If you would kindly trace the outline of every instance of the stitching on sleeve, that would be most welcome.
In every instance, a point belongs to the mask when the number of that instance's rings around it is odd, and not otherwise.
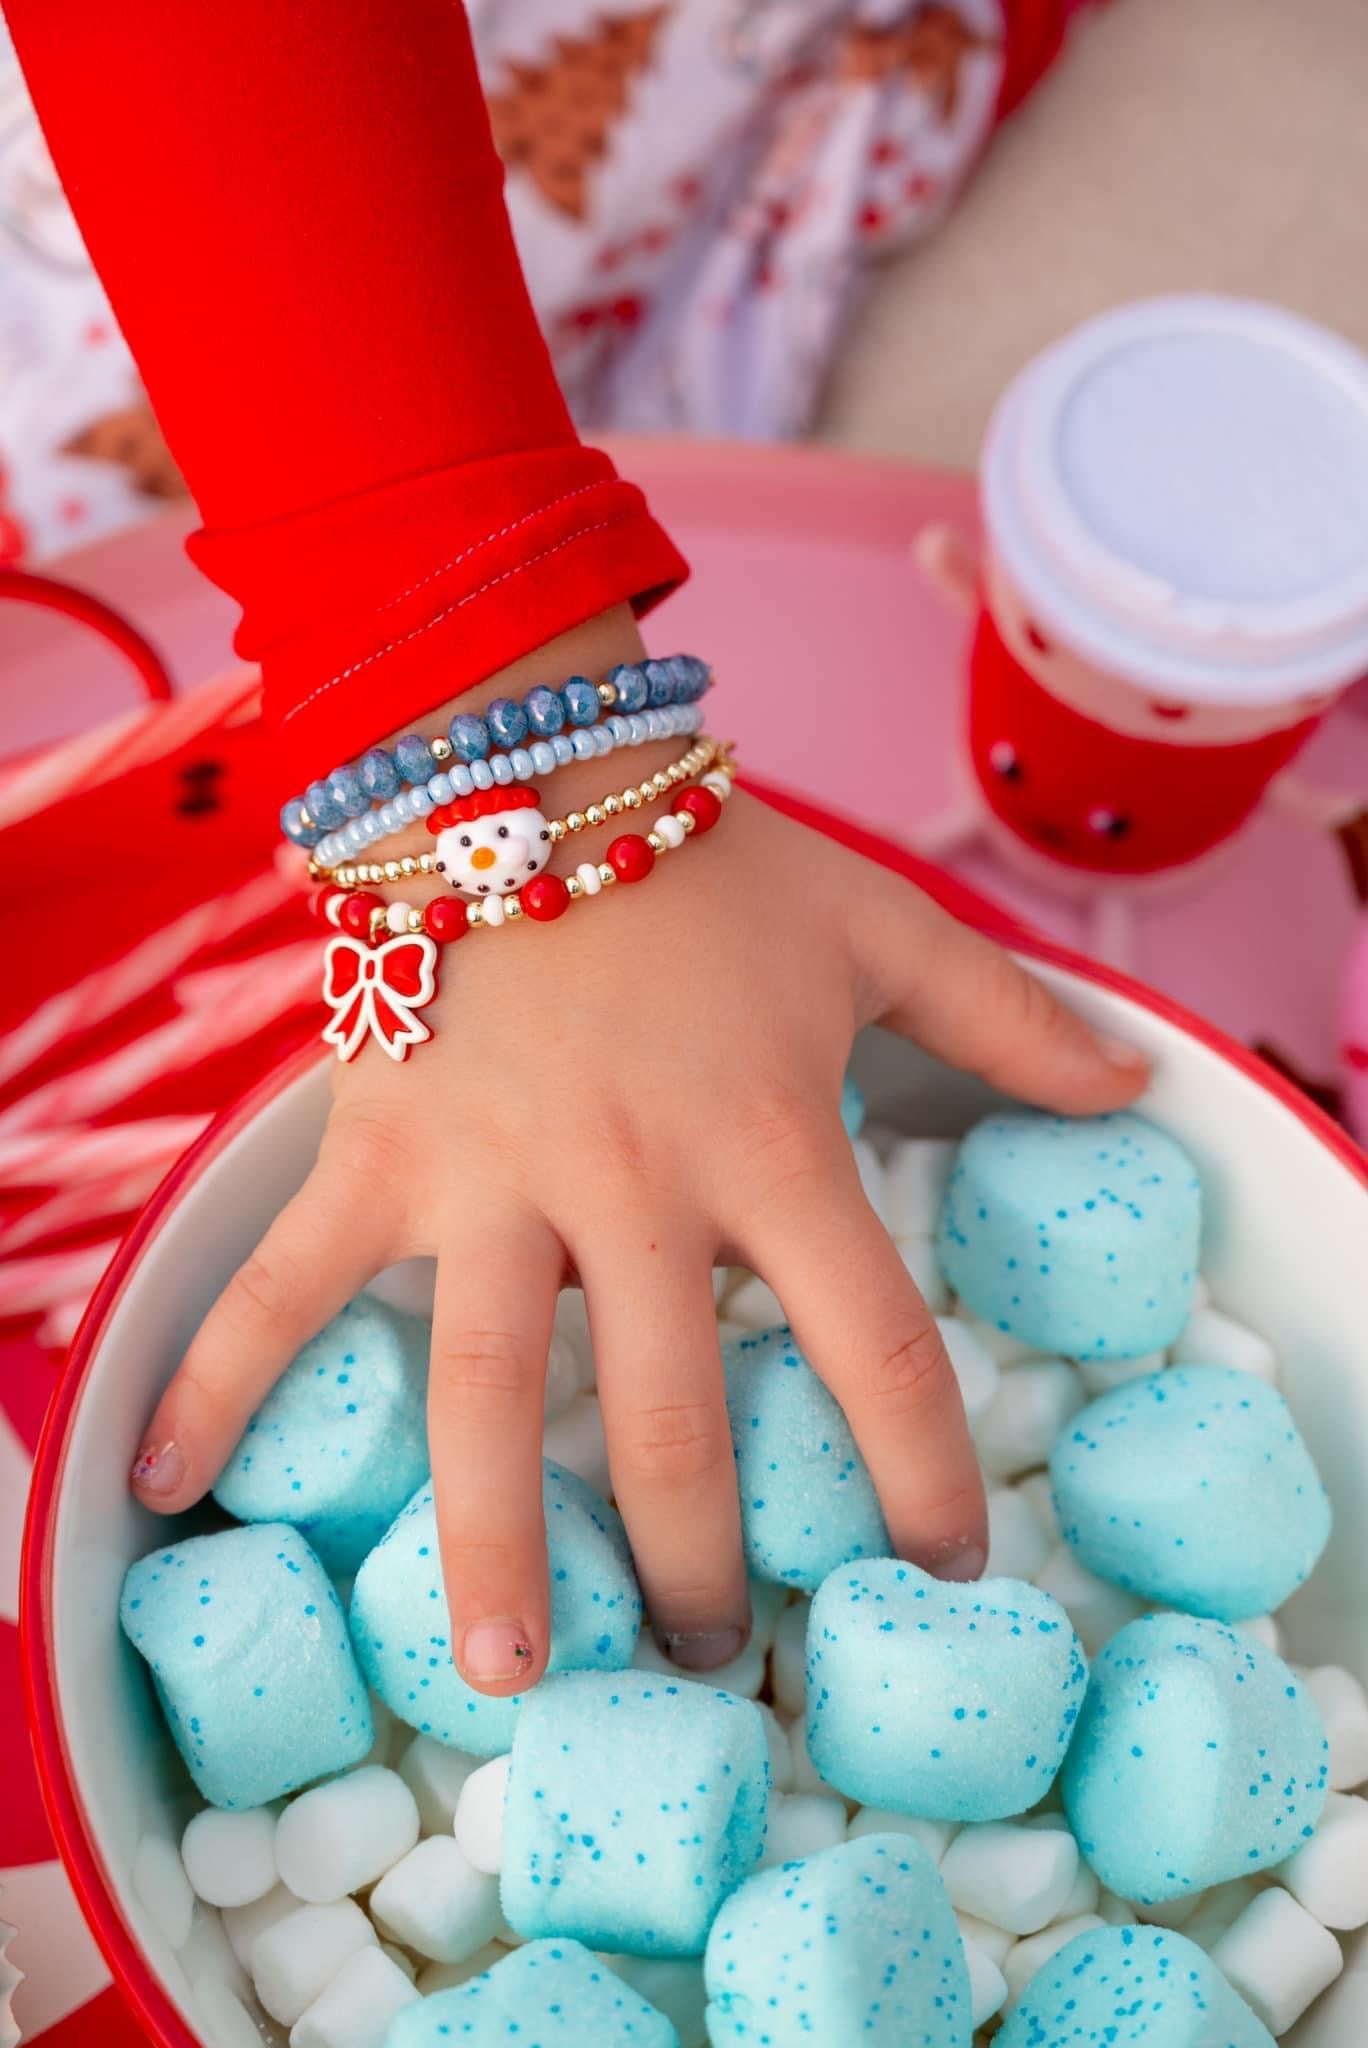
[[[448,561],[436,567],[377,608],[382,613],[398,605],[459,565],[480,549],[517,531],[525,525],[549,512],[588,493],[601,489],[608,479],[598,479],[553,499],[471,543]]]

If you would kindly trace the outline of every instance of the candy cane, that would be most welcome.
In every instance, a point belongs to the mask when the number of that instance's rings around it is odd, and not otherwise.
[[[144,1161],[136,1166],[66,1187],[21,1215],[10,1226],[0,1229],[0,1257],[8,1257],[18,1250],[31,1248],[85,1224],[110,1222],[137,1210],[163,1178],[167,1160]]]
[[[7,1261],[0,1265],[0,1320],[14,1319],[46,1311],[56,1304],[83,1295],[88,1296],[110,1263],[119,1243],[115,1237],[101,1243],[63,1252]]]
[[[91,1177],[150,1164],[163,1169],[198,1137],[209,1121],[207,1114],[144,1118],[96,1128],[42,1129],[0,1141],[0,1187],[56,1188]]]

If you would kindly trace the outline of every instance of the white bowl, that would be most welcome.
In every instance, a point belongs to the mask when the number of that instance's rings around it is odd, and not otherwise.
[[[116,1605],[126,1565],[156,1544],[164,1526],[133,1502],[124,1482],[144,1421],[213,1296],[303,1179],[314,1156],[330,1098],[325,1065],[312,1056],[294,1062],[219,1124],[169,1178],[131,1234],[83,1324],[38,1454],[24,1573],[27,1679],[40,1772],[59,1847],[114,1974],[157,2048],[241,2048],[212,1986],[227,1977],[221,1952],[204,1936],[187,1971],[139,1894],[134,1862],[149,1838],[175,1843],[189,1811],[186,1782],[154,1709],[144,1667],[119,1634]],[[1285,1390],[1332,1494],[1336,1523],[1329,1552],[1286,1614],[1292,1660],[1345,1663],[1368,1678],[1368,1324],[1362,1288],[1368,1242],[1368,1163],[1345,1136],[1259,1062],[1159,996],[1024,937],[1017,948],[1051,986],[1095,1023],[1142,1046],[1155,1060],[1154,1084],[1141,1107],[1188,1145],[1203,1173],[1209,1219],[1203,1266],[1219,1299],[1272,1339],[1285,1366]],[[987,1092],[901,1041],[875,1031],[857,1046],[856,1067],[875,1114],[914,1132],[955,1133],[983,1110]],[[1368,1942],[1356,1939],[1344,1975],[1289,2038],[1300,2048],[1363,2048]],[[853,843],[924,881],[928,872],[896,850],[847,832]],[[988,908],[957,895],[956,908],[991,924]]]

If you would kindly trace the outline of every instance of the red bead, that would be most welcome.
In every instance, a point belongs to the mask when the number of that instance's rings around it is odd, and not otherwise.
[[[555,921],[569,908],[570,898],[565,882],[557,875],[545,874],[531,880],[522,887],[520,898],[525,914],[536,921]]]
[[[612,841],[608,848],[606,857],[621,882],[630,883],[643,879],[650,874],[655,862],[655,855],[644,836],[636,834],[625,834]]]
[[[309,908],[313,916],[321,921],[327,921],[325,915],[328,904],[334,898],[346,893],[334,885],[327,885],[315,891],[309,900]]]
[[[463,937],[470,928],[465,902],[451,897],[437,897],[427,903],[422,913],[424,929],[438,944],[453,942]]]
[[[721,814],[721,803],[715,792],[699,785],[683,792],[674,804],[675,815],[691,814],[695,821],[695,831],[706,832],[715,825]]]
[[[346,896],[339,914],[339,925],[355,938],[368,938],[370,934],[372,911],[385,908],[381,898],[371,892],[355,892]]]

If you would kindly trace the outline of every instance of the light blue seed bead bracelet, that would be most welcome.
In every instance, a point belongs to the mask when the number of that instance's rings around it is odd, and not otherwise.
[[[436,806],[477,790],[548,774],[569,761],[611,751],[613,746],[698,731],[700,722],[667,722],[645,730],[632,721],[694,710],[714,681],[709,665],[693,655],[679,655],[618,666],[599,684],[574,676],[558,690],[538,685],[519,702],[509,698],[494,699],[481,715],[460,712],[451,719],[446,739],[407,735],[391,751],[373,747],[356,763],[343,765],[283,806],[280,817],[284,835],[328,865],[398,831]]]

